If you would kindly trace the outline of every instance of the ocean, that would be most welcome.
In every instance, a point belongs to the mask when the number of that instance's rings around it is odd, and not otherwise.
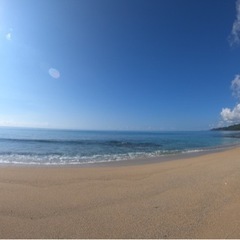
[[[144,132],[128,131],[87,131],[36,129],[18,128],[6,128],[2,127],[0,130],[0,164],[40,165],[78,165],[99,163],[103,162],[126,161],[130,161],[137,158],[149,158],[159,156],[174,155],[176,154],[202,152],[226,147],[234,145],[240,144],[240,132],[201,131]]]

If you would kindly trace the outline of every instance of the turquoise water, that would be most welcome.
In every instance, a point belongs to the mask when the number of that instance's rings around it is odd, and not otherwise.
[[[215,149],[233,145],[240,144],[240,132],[215,132],[207,131],[185,132],[141,132],[107,131],[84,131],[62,130],[29,129],[15,128],[0,128],[0,164],[25,164],[48,165],[86,164],[102,162],[118,161],[123,160],[130,160],[141,157],[152,157],[172,154],[176,154],[206,151],[210,149]]]

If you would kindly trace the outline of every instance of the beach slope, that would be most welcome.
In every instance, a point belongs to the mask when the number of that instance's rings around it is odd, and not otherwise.
[[[58,167],[54,168],[32,167],[0,167],[0,238],[240,238],[240,148],[236,148],[221,152],[185,159],[149,164],[112,167],[69,168]]]

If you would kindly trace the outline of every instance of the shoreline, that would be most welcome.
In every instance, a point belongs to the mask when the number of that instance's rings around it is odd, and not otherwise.
[[[234,144],[236,145],[223,146],[219,146],[212,148],[206,148],[202,150],[190,152],[184,152],[173,154],[169,154],[151,157],[141,157],[133,159],[131,159],[116,161],[102,162],[98,163],[86,164],[86,166],[82,166],[85,167],[108,167],[129,166],[134,166],[141,165],[156,164],[171,161],[177,161],[186,159],[199,157],[204,156],[209,154],[225,152],[226,151],[237,148],[240,148],[240,144]],[[79,163],[80,167],[82,167]]]
[[[240,209],[239,205],[240,191],[239,187],[240,183],[239,171],[240,167],[240,146],[231,149],[178,160],[165,161],[156,163],[120,166],[86,167],[13,167],[0,167],[0,186],[1,190],[0,205],[0,238],[240,238]]]
[[[146,156],[138,157],[131,159],[124,159],[118,160],[97,162],[87,163],[78,163],[70,164],[66,163],[62,164],[43,164],[15,163],[0,163],[0,168],[5,167],[9,167],[32,168],[85,168],[108,167],[131,166],[142,165],[153,164],[171,161],[188,159],[189,158],[193,158],[206,155],[213,153],[223,152],[229,150],[240,147],[240,144],[232,144],[232,145],[209,147],[197,150],[175,153],[165,154],[157,156]]]

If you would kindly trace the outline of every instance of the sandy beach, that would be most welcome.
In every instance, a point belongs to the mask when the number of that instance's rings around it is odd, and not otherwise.
[[[150,164],[110,167],[69,168],[65,167],[48,168],[40,167],[0,167],[0,238],[240,238],[240,174],[240,147],[229,150],[191,158]]]

